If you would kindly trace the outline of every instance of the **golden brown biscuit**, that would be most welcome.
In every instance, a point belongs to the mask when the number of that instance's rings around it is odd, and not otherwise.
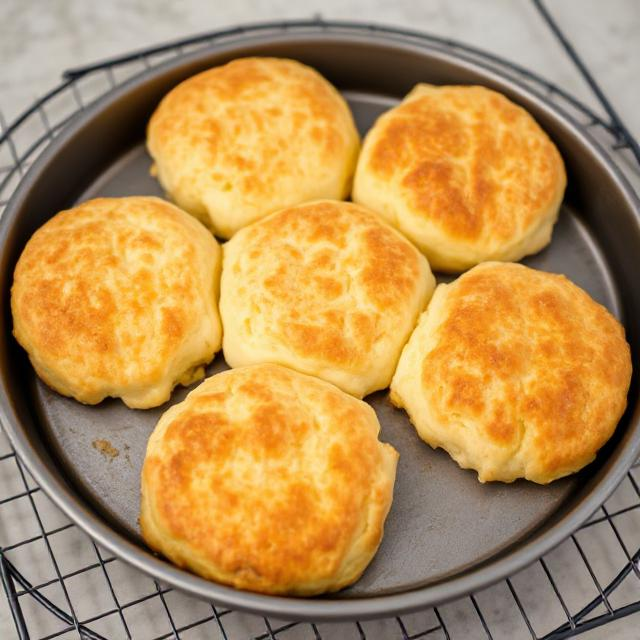
[[[147,139],[148,150],[155,161],[160,182],[175,203],[205,222],[218,236],[229,238],[240,228],[281,208],[318,198],[342,199],[349,194],[359,147],[359,137],[348,106],[335,88],[313,69],[293,60],[270,58],[243,58],[201,73],[181,83],[164,98],[150,120]]]
[[[374,210],[399,229],[423,251],[435,271],[459,272],[485,260],[516,260],[540,250],[549,243],[566,184],[566,175],[562,159],[553,143],[528,113],[500,94],[480,86],[437,86],[418,84],[399,106],[382,115],[366,137],[356,172],[352,199]]]
[[[177,564],[204,577],[243,589],[275,594],[312,595],[343,588],[358,579],[374,555],[383,535],[383,524],[391,504],[398,455],[392,446],[378,442],[379,423],[371,407],[325,382],[277,365],[265,364],[225,371],[208,379],[162,416],[149,440],[142,474],[141,531],[148,544]]]
[[[538,271],[514,264],[487,263],[477,266],[451,284],[439,286],[403,352],[391,385],[391,400],[406,409],[421,438],[431,446],[444,448],[462,468],[476,469],[480,482],[496,480],[510,482],[521,477],[544,484],[577,471],[594,459],[596,453],[611,436],[625,408],[631,373],[630,351],[620,324],[609,312],[563,276]]]
[[[224,328],[223,349],[227,363],[233,367],[262,362],[275,362],[324,379],[358,397],[388,386],[402,348],[435,286],[427,261],[409,242],[370,211],[351,203],[331,201],[318,201],[281,211],[244,229],[224,246],[220,309]]]
[[[38,375],[57,392],[88,404],[96,404],[108,396],[119,397],[131,408],[147,408],[165,403],[176,383],[188,384],[204,376],[203,365],[209,362],[220,347],[221,329],[217,307],[221,256],[216,240],[197,220],[165,201],[151,197],[97,198],[57,214],[38,230],[27,244],[15,269],[11,298],[15,337],[26,350]]]

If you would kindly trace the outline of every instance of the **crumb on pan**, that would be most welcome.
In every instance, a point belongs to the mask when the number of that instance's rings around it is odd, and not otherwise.
[[[102,455],[110,461],[119,456],[120,453],[118,449],[113,446],[109,440],[103,439],[97,439],[92,442],[93,448],[100,452]]]

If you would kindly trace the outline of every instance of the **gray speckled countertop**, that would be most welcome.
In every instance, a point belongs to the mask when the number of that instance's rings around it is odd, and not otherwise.
[[[396,0],[390,3],[379,0],[301,0],[295,3],[284,0],[232,0],[228,2],[198,0],[154,1],[109,0],[100,2],[85,0],[4,0],[1,5],[0,36],[0,111],[9,122],[40,95],[58,83],[61,71],[149,45],[242,22],[253,22],[286,18],[308,18],[319,13],[326,19],[355,19],[408,27],[465,42],[493,52],[531,69],[567,90],[599,112],[601,108],[588,87],[538,14],[530,0]],[[640,1],[633,0],[547,0],[548,7],[636,138],[640,137]],[[640,618],[637,614],[580,636],[592,640],[640,638]],[[17,636],[3,594],[0,589],[0,638],[9,640]],[[493,628],[496,638],[521,638],[497,619]]]

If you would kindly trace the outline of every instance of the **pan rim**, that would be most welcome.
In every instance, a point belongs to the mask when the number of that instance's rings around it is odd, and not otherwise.
[[[146,551],[116,531],[65,485],[62,476],[53,472],[30,441],[15,411],[4,380],[0,380],[0,418],[7,434],[21,460],[48,496],[70,519],[99,544],[128,564],[159,580],[197,597],[240,610],[298,620],[344,620],[373,618],[408,612],[439,604],[476,591],[511,575],[545,554],[574,532],[616,488],[640,453],[640,411],[637,403],[630,418],[626,442],[620,444],[619,458],[588,491],[579,504],[573,506],[544,532],[507,550],[504,556],[483,562],[467,571],[409,591],[391,594],[343,599],[330,598],[304,599],[257,594],[210,582],[176,567]],[[290,32],[277,36],[278,41],[316,39],[387,46],[438,59],[475,72],[500,85],[508,86],[520,97],[524,97],[547,115],[557,121],[574,137],[578,138],[601,163],[635,214],[635,223],[640,229],[640,202],[625,177],[598,142],[560,107],[547,101],[540,93],[496,69],[457,53],[445,51],[429,43],[404,42],[382,27],[376,27],[375,38],[362,26],[362,34],[331,32],[330,23],[324,23],[316,29],[306,28],[303,33]],[[23,177],[0,220],[0,248],[4,249],[11,227],[21,203],[48,165],[54,161],[59,149],[88,126],[93,118],[128,93],[131,89],[171,70],[209,56],[254,44],[267,44],[274,41],[274,35],[269,33],[248,37],[243,35],[168,61],[131,78],[99,99],[70,122],[39,156]],[[354,24],[349,24],[350,30],[359,30]]]

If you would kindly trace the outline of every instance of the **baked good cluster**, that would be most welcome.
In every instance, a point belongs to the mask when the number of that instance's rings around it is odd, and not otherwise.
[[[11,296],[14,334],[41,379],[59,393],[90,405],[114,396],[136,411],[169,403],[175,385],[195,385],[185,400],[167,408],[150,437],[142,472],[140,527],[146,543],[176,564],[214,581],[262,593],[309,596],[341,589],[356,581],[376,554],[392,500],[398,453],[379,439],[380,423],[364,397],[390,387],[389,401],[407,413],[422,441],[446,451],[463,468],[476,470],[480,482],[526,480],[546,484],[587,466],[613,433],[625,408],[631,373],[630,351],[621,324],[602,306],[564,276],[531,269],[516,262],[550,244],[566,186],[566,171],[558,149],[529,113],[488,87],[416,85],[400,103],[381,115],[361,141],[347,101],[321,74],[295,60],[244,57],[186,79],[163,98],[148,123],[147,148],[167,200],[146,196],[94,199],[52,216],[28,241],[16,266]],[[218,351],[230,369],[201,381]],[[459,276],[437,286],[432,271]]]

